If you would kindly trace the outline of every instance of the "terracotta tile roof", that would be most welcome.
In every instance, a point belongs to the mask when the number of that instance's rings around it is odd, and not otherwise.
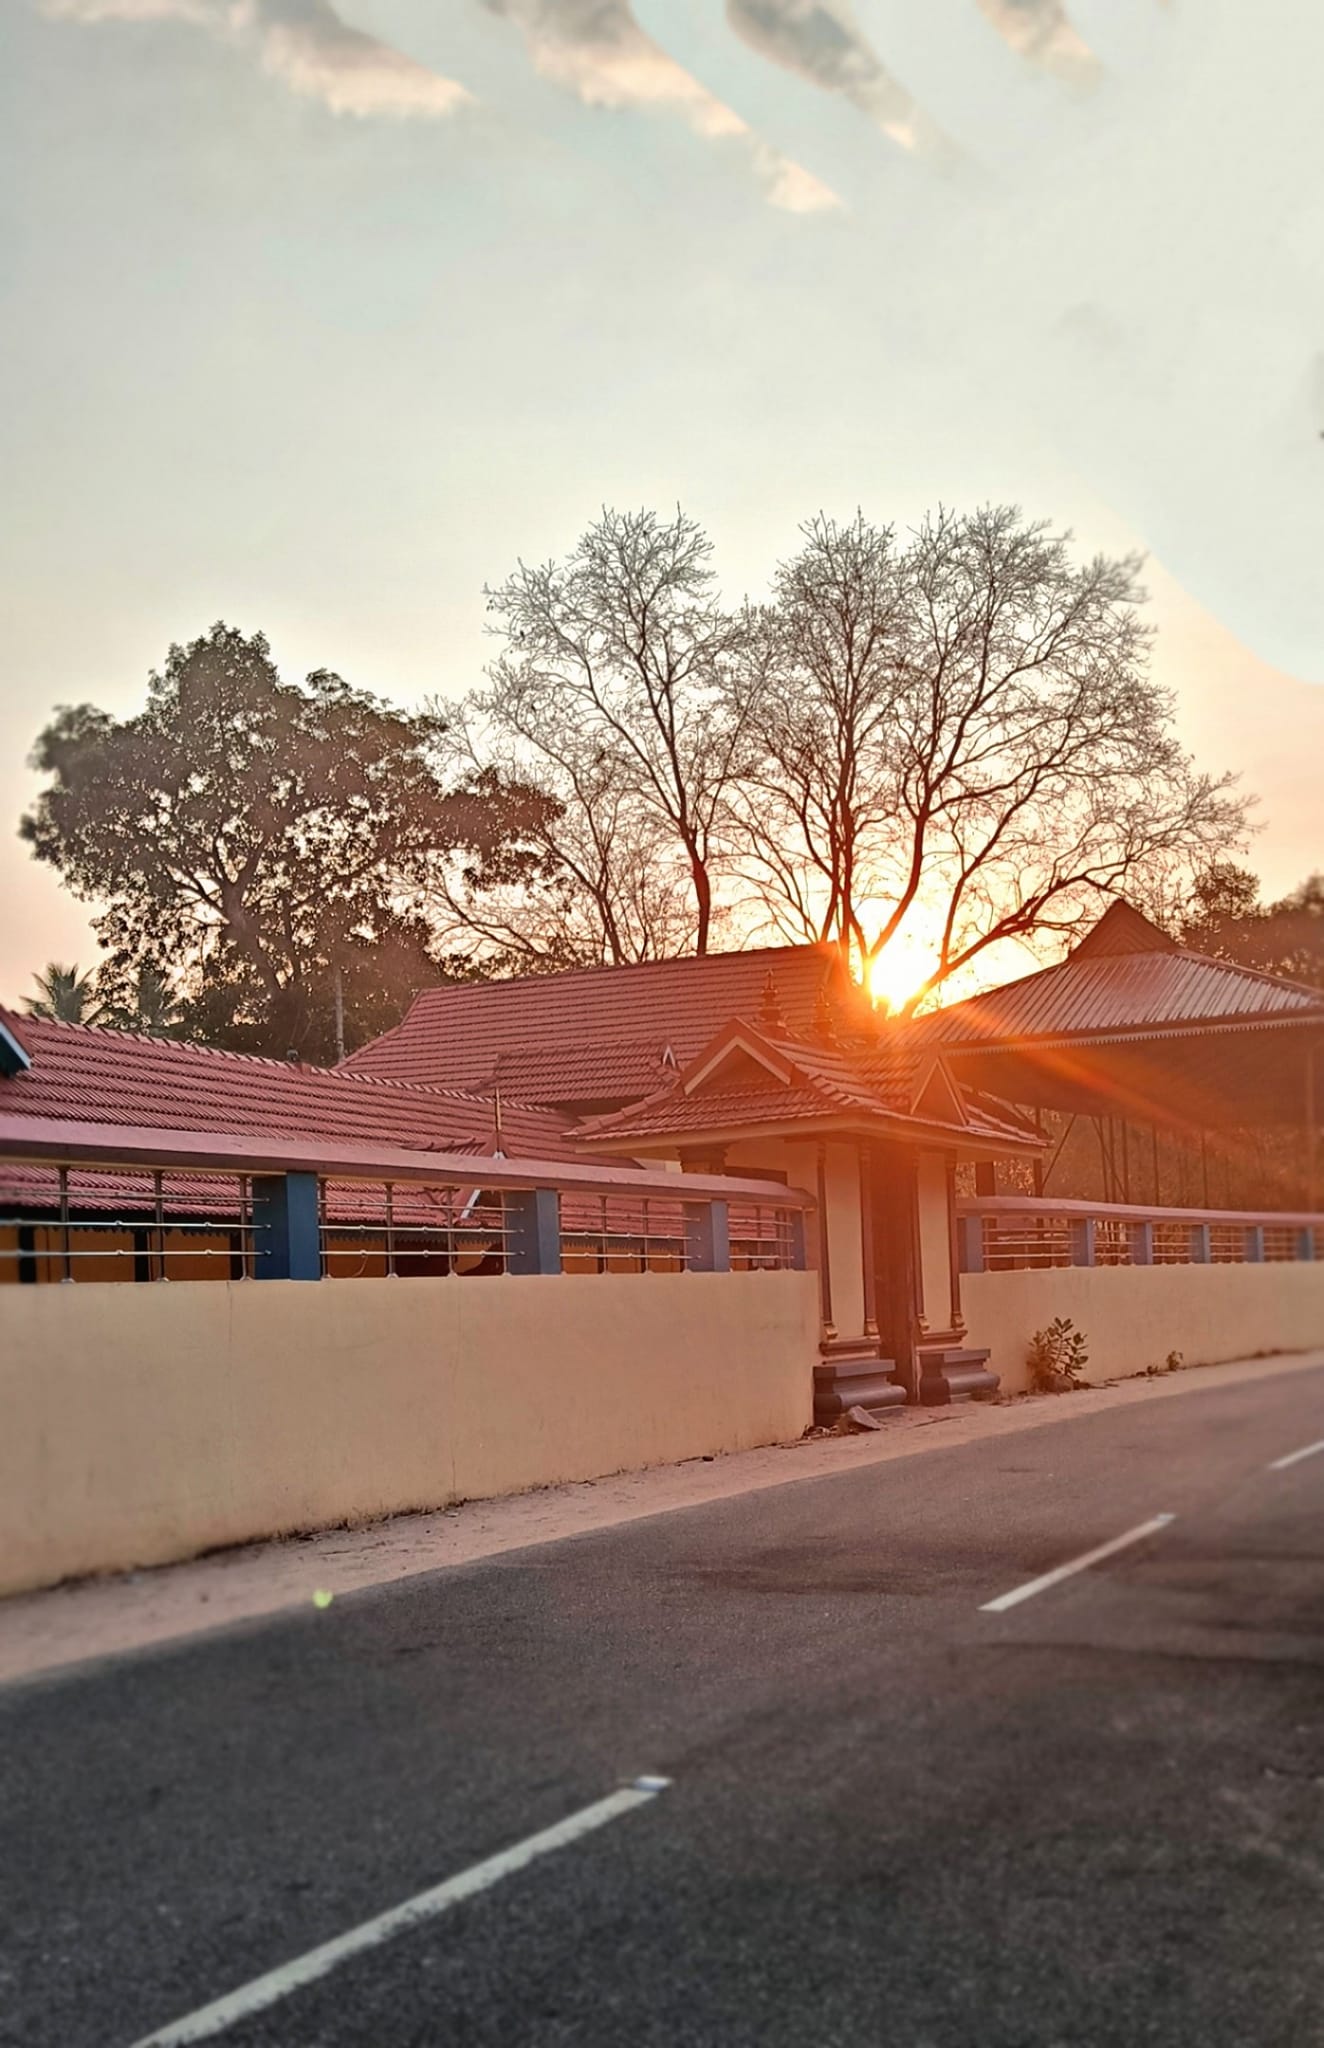
[[[550,1049],[535,1047],[498,1053],[492,1077],[502,1090],[527,1101],[568,1100],[585,1103],[632,1099],[653,1093],[677,1072],[676,1060],[653,1040],[637,1040]]]
[[[935,1055],[907,1043],[882,1047],[871,1041],[832,1047],[757,1033],[739,1020],[732,1020],[732,1033],[740,1023],[740,1038],[761,1048],[789,1074],[784,1083],[770,1072],[766,1081],[721,1088],[720,1037],[671,1085],[647,1099],[603,1116],[586,1119],[580,1128],[585,1141],[642,1142],[661,1137],[682,1137],[770,1125],[791,1125],[853,1118],[867,1125],[913,1126],[917,1134],[939,1128],[967,1138],[994,1139],[1015,1150],[1038,1144],[1033,1129],[1013,1108],[984,1097],[966,1096]],[[942,1071],[961,1114],[959,1121],[917,1105],[916,1095],[936,1068]],[[709,1058],[720,1058],[713,1071],[717,1085],[709,1087],[700,1079]]]
[[[128,1033],[26,1018],[13,1020],[32,1059],[30,1070],[0,1078],[0,1102],[6,1114],[161,1128],[374,1142],[431,1151],[490,1153],[495,1142],[493,1101],[464,1091],[414,1086],[343,1071],[313,1068]],[[585,1151],[570,1140],[570,1120],[557,1112],[502,1098],[502,1149],[512,1157],[583,1161]]]
[[[794,1123],[840,1116],[843,1106],[819,1089],[787,1087],[772,1083],[765,1089],[713,1090],[689,1097],[679,1086],[600,1119],[589,1119],[582,1128],[586,1139],[611,1136],[636,1140],[651,1136],[674,1135],[683,1138],[688,1134],[772,1123]]]
[[[670,1048],[678,1064],[686,1064],[730,1017],[757,1018],[770,975],[785,1029],[793,1033],[808,1032],[826,979],[844,1012],[861,1001],[834,946],[808,945],[752,950],[500,981],[452,984],[421,992],[401,1026],[349,1056],[347,1070],[436,1085],[488,1089],[502,1062],[530,1059],[539,1100],[566,1104],[596,1102],[613,1093],[624,1099],[657,1085],[645,1070]],[[603,1088],[603,1074],[610,1073],[615,1086]]]
[[[1324,992],[1181,948],[1127,904],[1116,903],[1081,944],[1059,964],[925,1017],[913,1027],[920,1042],[949,1049],[1106,1035],[1141,1037],[1224,1024],[1250,1026],[1296,1021],[1324,1023]]]
[[[876,1113],[881,1105],[891,1113],[908,1114],[913,1101],[915,1088],[924,1069],[933,1065],[934,1055],[908,1045],[880,1045],[875,1037],[836,1046],[770,1040],[821,1090],[848,1104]]]

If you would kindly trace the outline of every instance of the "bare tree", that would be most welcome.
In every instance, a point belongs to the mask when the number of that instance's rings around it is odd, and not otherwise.
[[[1075,929],[1105,892],[1151,890],[1175,870],[1203,866],[1245,838],[1246,808],[1229,778],[1198,773],[1172,732],[1172,697],[1150,675],[1137,559],[1071,561],[1069,538],[1004,507],[930,517],[903,548],[858,517],[845,528],[821,516],[807,525],[802,553],[779,570],[765,631],[766,667],[748,693],[747,726],[758,732],[759,763],[736,805],[747,870],[782,926],[842,938],[868,963],[885,949],[913,909],[936,921],[934,969],[913,999],[918,1003],[1000,941]]]
[[[620,964],[686,951],[694,932],[688,868],[653,812],[639,803],[617,755],[577,725],[561,725],[537,693],[518,693],[498,687],[472,697],[452,715],[447,735],[451,768],[459,787],[479,793],[524,792],[522,837],[480,858],[456,856],[443,871],[431,907],[443,940],[497,968],[528,972],[585,964]]]
[[[722,608],[715,591],[710,542],[698,525],[680,512],[665,522],[652,512],[622,513],[606,509],[563,564],[525,565],[487,598],[493,625],[507,644],[476,707],[493,732],[510,737],[532,781],[543,781],[587,816],[607,790],[612,818],[629,822],[624,838],[634,855],[650,844],[675,849],[687,876],[690,911],[687,947],[704,953],[713,934],[720,833],[729,789],[743,762],[745,700],[728,686],[742,639],[742,625]]]
[[[729,829],[744,873],[754,888],[753,914],[788,938],[836,938],[864,955],[871,945],[864,918],[879,846],[887,838],[901,798],[894,734],[904,656],[902,579],[891,530],[874,528],[859,513],[844,527],[820,515],[803,526],[804,550],[776,571],[771,604],[747,616],[743,661],[734,672],[741,729],[754,741],[728,803]]]

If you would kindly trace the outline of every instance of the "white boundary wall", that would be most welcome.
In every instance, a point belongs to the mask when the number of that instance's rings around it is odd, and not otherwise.
[[[1085,1376],[1093,1382],[1140,1373],[1178,1350],[1190,1365],[1324,1347],[1324,1262],[1077,1267],[964,1274],[960,1284],[969,1344],[988,1348],[1004,1392],[1024,1392],[1029,1383],[1025,1357],[1032,1335],[1058,1315],[1069,1318],[1087,1339],[1089,1358]]]
[[[0,1296],[0,1593],[49,1584],[68,1576],[180,1559],[212,1547],[792,1439],[809,1425],[819,1329],[815,1273],[667,1274],[6,1287]]]

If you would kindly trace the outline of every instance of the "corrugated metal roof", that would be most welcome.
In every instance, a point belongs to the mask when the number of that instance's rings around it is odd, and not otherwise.
[[[826,978],[844,1009],[863,1004],[833,945],[809,945],[726,953],[507,980],[446,985],[421,992],[401,1026],[348,1057],[346,1070],[435,1085],[487,1089],[504,1059],[535,1059],[539,1100],[570,1104],[637,1092],[637,1071],[617,1048],[652,1049],[658,1062],[669,1046],[680,1065],[694,1057],[729,1018],[757,1018],[771,977],[777,1006],[790,1033],[808,1032]],[[601,1077],[615,1062],[617,1086],[604,1089]]]
[[[1200,1029],[1215,1023],[1252,1024],[1296,1019],[1324,1021],[1324,992],[1168,945],[1164,950],[1090,952],[1078,949],[1057,965],[1000,988],[983,993],[919,1021],[915,1028],[922,1042],[952,1048],[1036,1040]]]
[[[24,1018],[20,1030],[33,1061],[30,1070],[0,1079],[0,1102],[8,1114],[203,1131],[368,1141],[433,1151],[488,1151],[496,1141],[492,1100],[459,1091],[413,1086],[337,1070],[319,1069],[105,1029]],[[510,1156],[583,1161],[585,1151],[569,1141],[570,1120],[556,1111],[528,1107],[515,1100],[502,1103],[503,1148]]]
[[[1087,934],[1072,950],[1074,957],[1078,960],[1122,954],[1180,951],[1177,941],[1124,899],[1115,899],[1107,908]]]

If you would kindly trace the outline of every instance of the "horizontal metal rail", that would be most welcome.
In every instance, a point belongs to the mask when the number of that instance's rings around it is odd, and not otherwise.
[[[968,1273],[1083,1266],[1121,1266],[1292,1263],[1324,1259],[1324,1216],[1313,1212],[1253,1211],[1149,1207],[1138,1204],[1098,1204],[1085,1201],[1015,1196],[982,1196],[957,1202],[957,1226],[961,1271]]]
[[[754,1178],[682,1174],[670,1170],[466,1153],[454,1154],[335,1141],[261,1140],[253,1136],[163,1128],[124,1127],[51,1118],[25,1117],[0,1113],[0,1160],[87,1166],[107,1171],[138,1168],[228,1172],[258,1175],[305,1173],[326,1179],[410,1182],[472,1187],[477,1176],[487,1188],[673,1195],[687,1201],[705,1196],[727,1200],[768,1201],[774,1194],[779,1208],[808,1211],[815,1197],[806,1190]]]
[[[722,1177],[455,1156],[388,1153],[389,1175],[368,1172],[384,1155],[365,1149],[348,1163],[339,1147],[333,1169],[310,1173],[300,1165],[272,1172],[250,1144],[243,1169],[217,1166],[192,1148],[152,1147],[153,1166],[121,1160],[117,1132],[111,1156],[80,1143],[73,1156],[52,1160],[42,1138],[17,1157],[0,1147],[0,1281],[322,1278],[606,1272],[765,1271],[806,1265],[804,1215],[810,1198],[779,1183]]]

